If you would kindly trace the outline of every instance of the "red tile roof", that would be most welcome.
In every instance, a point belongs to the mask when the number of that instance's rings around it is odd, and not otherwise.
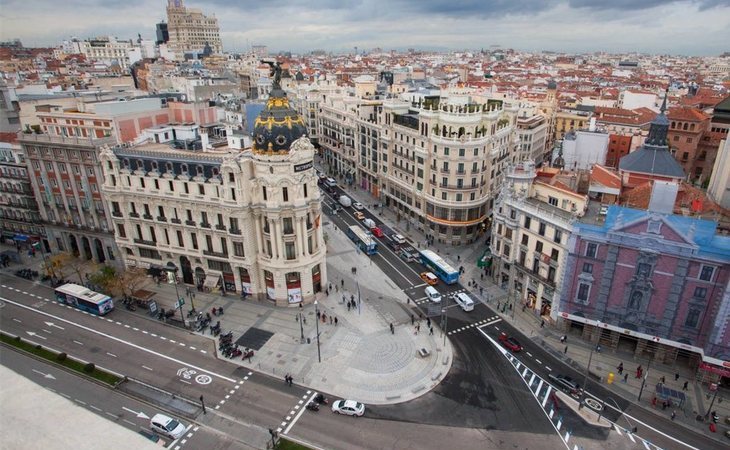
[[[611,170],[598,164],[594,164],[590,176],[591,182],[595,182],[607,187],[621,189],[621,180],[618,174],[613,170]]]
[[[676,107],[674,108],[670,108],[667,117],[671,120],[680,120],[687,121],[700,122],[709,118],[706,114],[696,109],[687,107]]]
[[[16,143],[18,139],[17,138],[17,133],[13,132],[0,132],[0,142],[11,143]]]

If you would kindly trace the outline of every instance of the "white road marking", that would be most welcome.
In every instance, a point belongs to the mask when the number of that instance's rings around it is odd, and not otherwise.
[[[79,345],[83,346],[84,344],[81,342],[75,340],[71,341]]]
[[[67,324],[110,339],[129,346],[139,350],[176,363],[185,366],[192,368],[218,378],[235,384],[237,380],[211,371],[185,362],[161,353],[156,352],[147,348],[94,329],[51,314],[44,311],[38,310],[17,302],[8,299],[0,296],[0,299],[14,305],[47,317],[50,317]],[[201,350],[202,353],[208,353],[202,350]]]
[[[307,408],[301,408],[297,414],[294,418],[289,424],[283,432],[283,434],[287,434],[294,425],[298,420],[306,409]],[[313,392],[309,398],[307,402],[308,402],[312,401],[317,394],[317,392]],[[286,424],[284,423],[281,425],[283,426]]]
[[[536,359],[535,360],[538,364],[542,364],[542,362],[540,360]]]
[[[145,370],[153,371],[153,369],[144,365],[142,365],[142,368],[147,369]]]
[[[117,355],[115,355],[109,352],[106,352],[106,354],[112,357],[115,357],[116,359]]]
[[[179,379],[179,381],[183,382],[183,383],[191,385],[192,383],[183,379]]]
[[[18,323],[22,323],[21,320],[14,318],[13,317],[13,321],[17,322]]]
[[[88,405],[89,407],[90,408],[95,410],[99,412],[103,412],[101,411],[103,410],[93,405]]]
[[[123,421],[131,426],[135,427],[138,425],[126,419],[123,419]]]
[[[85,405],[86,405],[86,403],[78,399],[75,399],[73,400],[80,404]]]
[[[106,414],[114,418],[115,420],[119,418],[118,416],[112,413],[107,412],[104,414]]]

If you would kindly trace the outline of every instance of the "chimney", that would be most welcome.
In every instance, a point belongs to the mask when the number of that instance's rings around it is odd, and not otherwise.
[[[201,136],[202,150],[204,152],[208,151],[210,147],[209,141],[208,130],[203,128],[200,132]]]

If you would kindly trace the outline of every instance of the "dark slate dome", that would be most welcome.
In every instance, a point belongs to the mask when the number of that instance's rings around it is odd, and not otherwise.
[[[305,135],[306,129],[302,118],[290,105],[285,92],[275,83],[265,107],[255,121],[253,132],[253,151],[257,153],[286,153],[294,141]]]

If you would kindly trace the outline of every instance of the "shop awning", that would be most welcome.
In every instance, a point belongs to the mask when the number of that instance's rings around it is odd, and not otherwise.
[[[19,234],[15,234],[13,238],[13,240],[23,242],[27,241],[30,238],[26,235]]]
[[[218,275],[207,275],[203,283],[204,287],[212,288],[217,286],[220,278]]]
[[[12,239],[15,235],[15,233],[11,231],[3,231],[2,234],[4,237]]]

